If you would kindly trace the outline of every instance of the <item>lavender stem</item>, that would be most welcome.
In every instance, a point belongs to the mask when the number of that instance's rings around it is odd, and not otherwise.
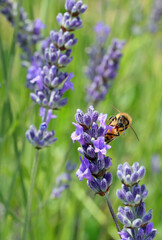
[[[26,213],[24,225],[22,240],[25,240],[26,238],[26,236],[28,229],[30,221],[31,213],[31,207],[32,203],[33,193],[36,177],[38,165],[38,156],[39,150],[37,150],[35,156],[35,158],[33,164],[31,175],[31,182],[28,195],[27,207],[26,208]]]
[[[117,220],[116,216],[114,212],[109,198],[108,193],[105,194],[106,197],[108,206],[113,219],[117,229],[118,233],[121,231]]]

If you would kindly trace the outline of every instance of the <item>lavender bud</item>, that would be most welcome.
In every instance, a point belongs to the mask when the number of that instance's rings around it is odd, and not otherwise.
[[[87,152],[88,156],[92,157],[90,158],[95,158],[96,156],[96,154],[94,148],[90,145],[89,147],[88,145]]]
[[[126,217],[131,221],[134,219],[134,215],[132,211],[128,208],[125,209],[126,213]]]
[[[137,182],[137,181],[139,177],[138,173],[136,172],[132,174],[131,177],[131,182],[133,183]]]
[[[107,169],[112,165],[111,160],[111,158],[109,157],[105,157],[105,168]]]
[[[120,222],[124,224],[124,218],[122,214],[121,213],[117,213],[117,216]]]
[[[143,223],[148,223],[152,218],[152,210],[149,210],[144,216],[142,219]]]
[[[127,227],[131,227],[131,221],[129,220],[125,217],[123,219],[123,224]]]
[[[135,199],[134,200],[135,204],[139,204],[141,200],[142,200],[140,195],[136,195]]]
[[[123,177],[123,176],[122,172],[119,170],[118,169],[117,174],[118,177],[121,181]]]
[[[125,196],[126,200],[130,203],[132,203],[134,200],[133,194],[129,191],[130,192],[127,192]]]
[[[107,181],[108,186],[110,186],[112,182],[112,174],[109,172],[107,172],[104,176],[104,177]]]
[[[130,167],[126,167],[124,170],[124,174],[127,175],[131,175],[132,173],[131,168]]]
[[[92,122],[96,122],[98,119],[99,114],[98,113],[97,111],[94,111],[92,115]]]
[[[134,171],[138,171],[139,167],[139,163],[137,162],[135,162],[132,166],[132,168]]]
[[[97,175],[99,171],[98,167],[95,163],[91,162],[90,166],[90,170],[93,175]]]
[[[98,160],[97,162],[99,170],[101,171],[102,170],[105,168],[105,161],[103,160]]]
[[[104,192],[106,191],[108,187],[107,181],[104,177],[101,181],[100,186],[101,191]]]
[[[84,125],[85,124],[88,128],[91,124],[91,119],[90,115],[86,113],[83,118]]]
[[[75,113],[75,118],[77,122],[83,124],[84,123],[83,119],[84,115],[82,111],[79,109],[78,108],[76,115]]]
[[[91,144],[91,136],[87,133],[84,132],[83,134],[83,138],[85,142],[85,143],[90,144]]]
[[[137,218],[137,219],[133,221],[132,226],[135,228],[139,228],[142,224],[142,220]]]
[[[83,155],[84,155],[84,152],[82,148],[80,147],[79,146],[78,151],[79,153]]]
[[[118,189],[116,194],[118,198],[122,201],[125,201],[125,193],[124,195],[123,191],[119,190]]]
[[[104,135],[104,133],[105,129],[102,127],[101,126],[98,130],[98,136],[100,136]]]
[[[141,180],[144,176],[145,174],[145,168],[144,167],[140,167],[138,171],[139,177]]]
[[[99,185],[95,180],[91,181],[88,180],[87,183],[90,188],[97,193],[98,192],[100,192],[100,186]]]
[[[137,218],[142,218],[145,213],[146,209],[145,211],[145,206],[143,201],[141,204],[142,205],[140,205],[135,209],[136,213],[136,215],[139,217]]]

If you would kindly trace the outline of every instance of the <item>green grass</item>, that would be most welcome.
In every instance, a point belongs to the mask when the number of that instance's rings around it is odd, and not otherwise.
[[[50,128],[55,130],[58,141],[48,148],[41,151],[39,160],[38,171],[34,191],[31,211],[33,215],[31,224],[27,239],[52,240],[83,240],[99,240],[118,239],[117,233],[106,204],[106,199],[95,195],[88,189],[86,181],[80,182],[73,172],[73,179],[70,190],[64,192],[61,198],[50,201],[40,210],[35,213],[36,209],[49,198],[57,176],[64,171],[67,160],[71,160],[79,165],[79,155],[77,151],[78,143],[72,145],[70,136],[74,128],[72,124],[77,107],[86,111],[88,105],[85,101],[85,94],[84,90],[88,80],[85,76],[83,71],[88,61],[85,48],[91,45],[94,39],[93,26],[99,21],[104,20],[111,28],[110,40],[114,37],[127,40],[123,52],[123,56],[118,75],[108,93],[105,100],[97,106],[97,111],[112,115],[116,113],[112,105],[124,112],[128,112],[133,118],[133,126],[139,137],[139,143],[130,129],[113,143],[109,155],[112,159],[113,165],[111,169],[113,176],[113,183],[109,193],[115,212],[121,203],[116,197],[116,190],[122,186],[116,176],[117,164],[127,161],[131,164],[136,160],[146,167],[146,174],[141,184],[146,184],[149,194],[146,200],[146,209],[153,209],[153,218],[154,228],[158,229],[157,239],[162,239],[162,222],[161,218],[162,210],[162,176],[162,162],[160,162],[159,173],[154,173],[151,168],[151,155],[156,154],[162,155],[162,83],[161,79],[162,75],[162,50],[160,46],[161,33],[151,34],[145,29],[139,36],[132,35],[131,28],[133,21],[131,4],[129,0],[118,3],[114,1],[93,1],[87,0],[88,10],[82,17],[84,27],[76,32],[78,43],[73,50],[74,59],[68,68],[68,72],[73,72],[75,76],[73,79],[75,91],[69,90],[66,94],[68,98],[68,104],[61,110],[56,112],[57,118],[51,121]],[[39,107],[33,104],[29,96],[29,91],[25,86],[26,69],[22,68],[19,57],[20,51],[18,45],[14,46],[14,33],[12,28],[3,16],[0,16],[0,54],[1,58],[0,71],[0,92],[1,96],[0,107],[1,120],[0,127],[0,239],[21,239],[28,191],[30,186],[30,177],[35,151],[25,138],[25,133],[31,123],[38,127],[41,121],[39,114]],[[64,0],[58,1],[46,0],[36,1],[24,1],[24,6],[30,17],[40,17],[47,26],[44,32],[47,37],[50,30],[57,28],[56,16],[59,11],[64,12]],[[147,23],[152,3],[145,0],[141,4],[143,18],[140,23],[143,28]]]

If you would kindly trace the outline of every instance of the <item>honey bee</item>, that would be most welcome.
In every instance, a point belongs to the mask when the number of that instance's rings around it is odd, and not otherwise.
[[[113,108],[119,112],[116,116],[112,116],[107,120],[111,122],[107,125],[112,127],[112,129],[108,129],[107,133],[105,135],[105,141],[107,144],[109,143],[121,135],[127,128],[128,130],[129,126],[134,133],[137,139],[139,140],[139,139],[135,131],[131,125],[132,121],[132,119],[128,113],[122,113],[118,110],[119,109]]]

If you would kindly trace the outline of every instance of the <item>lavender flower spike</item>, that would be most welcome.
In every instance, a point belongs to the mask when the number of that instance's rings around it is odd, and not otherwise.
[[[109,127],[106,124],[107,115],[99,114],[94,110],[93,106],[90,106],[87,113],[83,114],[82,110],[78,109],[75,116],[77,123],[73,123],[76,129],[71,135],[72,141],[78,141],[81,146],[78,150],[83,156],[83,160],[80,156],[81,163],[80,168],[75,172],[81,182],[85,178],[87,179],[87,183],[90,188],[97,194],[104,196],[109,189],[111,185],[112,181],[112,176],[110,172],[107,172],[109,168],[112,164],[111,163],[111,157],[106,156],[107,152],[111,145],[106,145],[104,141],[104,136],[107,131]]]
[[[117,196],[123,203],[126,207],[119,207],[117,216],[120,222],[124,225],[123,230],[119,233],[122,240],[127,240],[125,239],[134,240],[145,240],[143,239],[151,240],[155,238],[157,230],[153,228],[153,223],[151,222],[152,216],[152,209],[146,212],[144,200],[147,196],[148,192],[146,189],[145,185],[138,185],[139,181],[144,177],[145,169],[142,165],[141,168],[138,162],[134,163],[131,167],[127,162],[122,165],[121,163],[118,167],[117,175],[123,184],[122,186],[122,190],[117,190]]]
[[[64,98],[64,95],[69,89],[74,90],[73,84],[70,80],[74,77],[74,73],[69,73],[63,70],[73,59],[71,55],[73,46],[77,43],[77,40],[72,32],[77,29],[82,27],[82,22],[79,15],[83,13],[86,9],[88,7],[81,2],[83,1],[66,0],[65,7],[67,11],[64,15],[58,13],[57,20],[61,28],[59,31],[51,31],[49,36],[42,44],[41,53],[36,52],[33,56],[32,61],[32,65],[28,68],[27,81],[27,85],[32,91],[30,94],[31,99],[40,106],[40,114],[42,118],[42,121],[47,127],[51,119],[57,117],[53,113],[53,111],[61,108],[67,104],[67,98]],[[26,134],[28,141],[37,148],[41,148],[52,143],[51,137],[48,143],[43,142],[46,138],[46,134],[42,134],[40,138],[37,136],[41,133],[37,133],[33,126]],[[55,133],[51,130],[51,136]],[[30,131],[34,132],[34,136]]]
[[[90,102],[95,103],[95,104],[104,99],[112,83],[112,80],[116,77],[122,55],[121,51],[124,45],[124,41],[120,41],[116,39],[113,40],[111,45],[109,46],[108,53],[105,45],[110,31],[109,27],[105,26],[104,23],[100,22],[94,28],[96,35],[96,41],[94,45],[87,49],[87,53],[88,53],[90,59],[88,65],[86,69],[86,74],[89,79],[90,79],[90,83],[87,87],[87,101]]]

